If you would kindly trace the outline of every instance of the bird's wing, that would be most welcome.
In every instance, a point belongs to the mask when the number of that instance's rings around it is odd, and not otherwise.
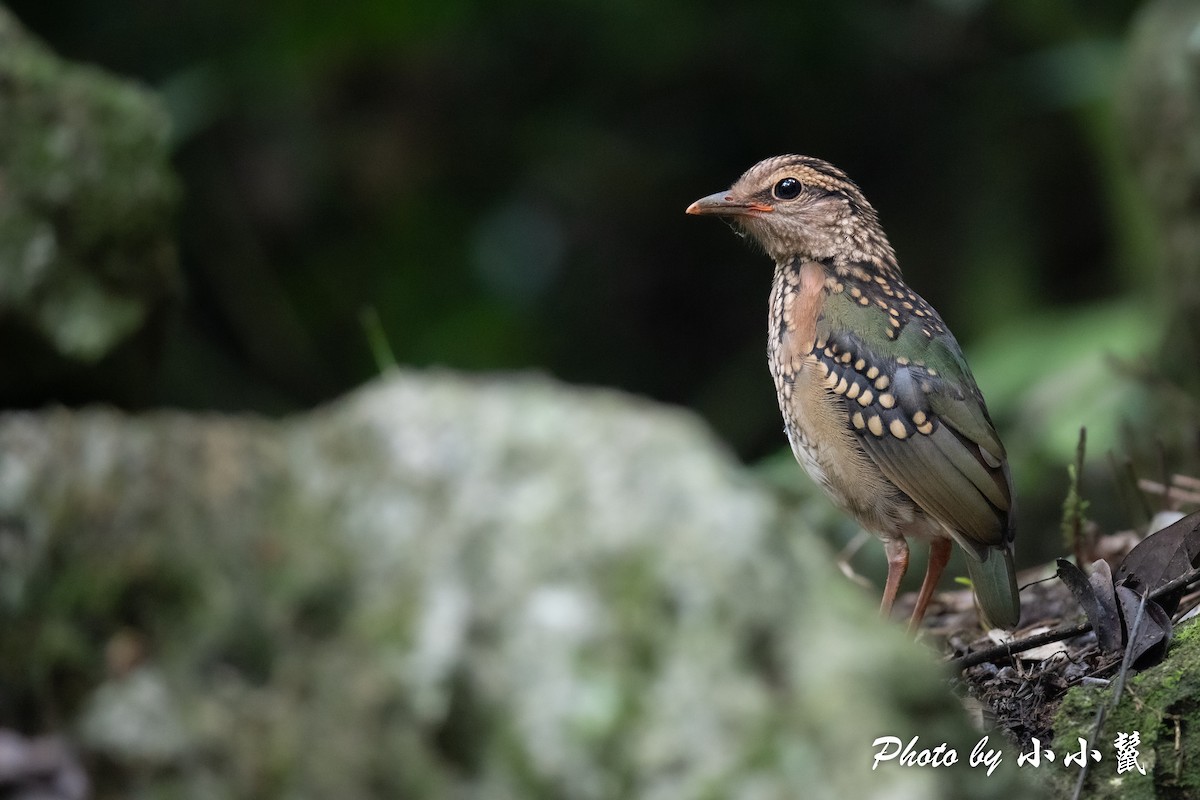
[[[831,392],[842,396],[849,425],[863,449],[884,475],[926,511],[975,547],[1002,546],[1011,540],[1012,488],[1003,448],[988,415],[984,402],[955,340],[930,308],[921,301],[922,317],[901,315],[835,296],[828,302],[813,350]]]

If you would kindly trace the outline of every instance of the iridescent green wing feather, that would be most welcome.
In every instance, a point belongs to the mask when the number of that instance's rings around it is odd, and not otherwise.
[[[827,386],[843,399],[849,425],[864,450],[887,478],[923,508],[959,535],[955,537],[979,558],[983,547],[1003,545],[1010,541],[1011,486],[1003,449],[959,346],[934,311],[901,283],[848,283],[830,297],[818,325],[815,354],[827,375]]]

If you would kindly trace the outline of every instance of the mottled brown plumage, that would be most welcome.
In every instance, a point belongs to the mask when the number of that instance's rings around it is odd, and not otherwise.
[[[930,541],[930,563],[911,622],[918,626],[949,554],[951,540],[962,546],[985,623],[1012,628],[1020,618],[1012,559],[1012,488],[1003,448],[958,344],[935,311],[904,283],[893,251],[871,205],[844,172],[821,160],[802,156],[780,156],[756,164],[728,190],[701,199],[688,208],[688,213],[729,216],[776,261],[770,304],[768,354],[786,430],[797,459],[838,505],[883,540],[890,564],[882,611],[889,612],[908,562],[908,538]]]

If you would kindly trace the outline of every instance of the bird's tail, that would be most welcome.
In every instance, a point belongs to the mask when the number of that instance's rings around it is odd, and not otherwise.
[[[981,560],[968,557],[966,561],[973,590],[985,627],[996,627],[1006,629],[1015,628],[1020,618],[1020,605],[1011,550],[1011,546],[987,547]]]

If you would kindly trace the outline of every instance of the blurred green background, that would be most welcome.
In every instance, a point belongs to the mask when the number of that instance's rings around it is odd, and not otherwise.
[[[1112,106],[1130,22],[1139,4],[1130,0],[962,0],[807,2],[560,0],[317,3],[310,0],[72,0],[14,0],[9,7],[60,54],[139,79],[162,93],[175,122],[174,160],[184,186],[178,233],[186,288],[156,382],[141,388],[140,404],[280,414],[309,407],[370,379],[391,352],[399,363],[476,370],[537,369],[571,382],[612,386],[694,408],[749,462],[777,454],[786,446],[765,361],[765,310],[772,265],[722,226],[683,215],[689,201],[725,187],[756,160],[786,151],[818,155],[846,169],[878,208],[910,283],[939,309],[964,345],[1013,457],[1026,527],[1055,529],[1078,428],[1086,423],[1098,461],[1142,421],[1137,389],[1114,379],[1114,359],[1146,355],[1159,344],[1158,277],[1154,232],[1132,180]],[[1093,508],[1112,527],[1130,522],[1112,502]],[[786,456],[788,480],[804,481]]]

